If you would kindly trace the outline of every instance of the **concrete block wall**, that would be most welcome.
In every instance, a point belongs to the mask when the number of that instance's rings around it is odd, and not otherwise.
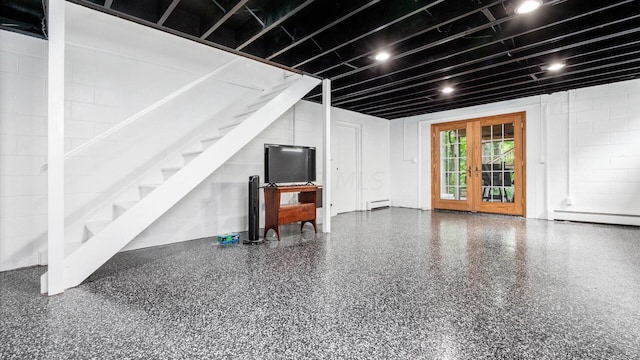
[[[572,153],[570,166],[572,175],[570,189],[573,202],[572,208],[584,211],[640,215],[640,141],[640,81],[635,80],[582,89],[575,90],[575,104],[572,108],[571,119],[572,132],[571,143]],[[570,208],[564,204],[563,209]]]
[[[47,191],[46,174],[40,173],[40,166],[46,162],[47,147],[46,44],[44,40],[29,38],[10,32],[0,31],[0,240],[0,271],[36,263],[38,259],[36,238],[41,237],[46,230],[47,208]]]

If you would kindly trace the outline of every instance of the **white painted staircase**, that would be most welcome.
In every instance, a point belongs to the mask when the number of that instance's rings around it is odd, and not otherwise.
[[[179,201],[243,147],[264,130],[312,89],[320,83],[319,79],[303,75],[293,80],[285,81],[266,91],[253,103],[235,115],[230,123],[219,128],[217,135],[203,138],[195,150],[182,153],[183,165],[158,169],[162,174],[162,183],[142,183],[138,185],[139,201],[120,201],[112,204],[112,221],[87,221],[84,226],[84,234],[85,242],[65,247],[72,251],[66,255],[64,261],[64,289],[77,286],[135,238],[139,234]],[[48,293],[48,272],[41,276],[41,293]]]

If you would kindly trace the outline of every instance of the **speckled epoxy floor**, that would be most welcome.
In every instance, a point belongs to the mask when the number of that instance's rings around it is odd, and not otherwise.
[[[640,228],[560,223],[497,216],[431,212],[394,208],[372,212],[352,213],[334,217],[332,234],[315,236],[308,226],[300,236],[295,225],[287,228],[283,240],[257,245],[217,246],[209,239],[119,254],[82,285],[50,298],[38,295],[41,267],[0,273],[0,359],[147,359],[158,358],[309,359],[640,359]]]

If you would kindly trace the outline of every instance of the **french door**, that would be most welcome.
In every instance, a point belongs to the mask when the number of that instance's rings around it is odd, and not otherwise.
[[[454,210],[495,213],[525,216],[525,141],[524,133],[525,113],[514,113],[482,118],[432,125],[432,208]]]

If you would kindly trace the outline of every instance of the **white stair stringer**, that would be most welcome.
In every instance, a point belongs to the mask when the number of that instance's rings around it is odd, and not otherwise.
[[[242,148],[270,125],[317,85],[322,80],[304,75],[297,80],[291,82],[290,86],[224,135],[146,196],[79,247],[76,251],[65,257],[64,264],[64,285],[65,289],[77,286],[180,200]],[[46,293],[48,289],[47,272],[41,278],[41,292]]]

